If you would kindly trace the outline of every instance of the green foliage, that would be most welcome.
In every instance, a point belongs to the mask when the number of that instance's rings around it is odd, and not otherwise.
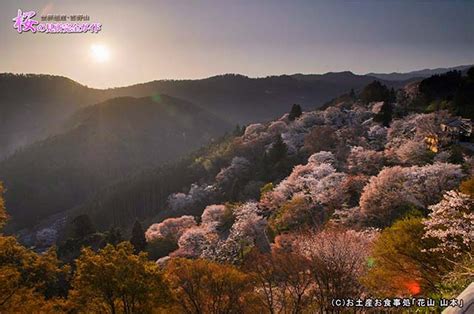
[[[63,241],[58,243],[57,252],[59,259],[65,263],[72,263],[76,259],[80,257],[81,251],[83,248],[87,247],[95,251],[97,251],[103,248],[107,245],[110,244],[115,246],[123,241],[122,233],[119,228],[115,227],[111,227],[108,231],[102,233],[100,232],[95,232],[87,235],[81,238],[74,237],[70,237]]]
[[[171,239],[167,238],[157,238],[147,243],[146,250],[150,259],[153,260],[157,260],[163,257],[167,256],[172,252],[178,249],[178,245],[176,244],[176,240]]]
[[[289,114],[288,118],[290,121],[294,121],[294,120],[302,115],[302,109],[300,105],[298,104],[293,104]]]
[[[118,312],[129,313],[150,313],[153,309],[165,306],[169,296],[168,290],[162,279],[161,271],[155,263],[149,261],[145,253],[135,254],[133,246],[126,241],[116,246],[108,245],[97,253],[87,248],[83,250],[81,256],[76,262],[76,271],[72,283],[73,288],[70,294],[70,301],[73,307],[85,312],[105,312],[114,313]]]
[[[434,111],[450,109],[452,108],[452,103],[445,100],[433,100],[428,106],[425,110],[427,112],[434,112]]]
[[[392,120],[393,111],[393,107],[392,104],[387,101],[385,101],[381,108],[380,112],[375,115],[374,117],[374,121],[379,122],[381,122],[384,126],[388,127],[390,124]]]
[[[61,282],[61,278],[64,278],[69,271],[68,267],[61,268],[57,259],[54,249],[52,249],[43,254],[37,254],[19,244],[15,238],[11,237],[0,236],[0,312],[5,313],[47,312],[48,305],[53,305],[55,299],[65,295]]]
[[[260,162],[257,166],[259,173],[259,178],[263,181],[278,181],[284,178],[290,171],[292,163],[288,155],[288,148],[286,144],[282,141],[281,135],[277,135],[268,151],[264,153],[263,157]]]
[[[418,108],[425,108],[426,111],[431,111],[444,109],[448,109],[451,113],[472,119],[474,118],[474,81],[470,75],[473,71],[471,67],[466,77],[462,76],[461,72],[457,71],[451,71],[444,74],[435,75],[423,80],[419,86],[419,90],[420,94],[415,101]]]
[[[87,236],[96,232],[96,230],[89,216],[85,214],[84,215],[80,215],[73,219],[72,222],[72,235],[74,238],[83,239]]]
[[[443,297],[448,299],[455,298],[467,287],[474,281],[474,259],[471,252],[467,252],[460,261],[455,263],[452,271],[443,276],[443,280],[439,284],[440,290]]]
[[[122,233],[121,232],[119,228],[115,227],[111,227],[105,234],[105,239],[106,243],[109,243],[113,245],[117,245],[119,243],[123,241]]]
[[[266,184],[260,189],[260,198],[265,194],[272,191],[274,188],[274,184],[271,182]]]
[[[447,266],[446,261],[438,254],[429,252],[428,249],[434,245],[427,239],[423,239],[424,231],[424,226],[421,218],[411,217],[396,222],[390,227],[384,230],[375,242],[372,256],[375,262],[365,279],[365,283],[371,290],[374,294],[384,296],[405,296],[421,294],[426,295],[437,291],[436,283],[440,282],[442,274]],[[380,284],[380,278],[383,278],[384,284]]]
[[[244,124],[244,126],[239,126],[241,125],[237,124],[233,132],[232,133],[233,136],[242,136],[244,133],[246,128]]]
[[[321,225],[325,221],[324,212],[321,208],[320,212],[316,211],[312,204],[310,204],[302,197],[295,197],[280,207],[277,212],[272,215],[269,221],[269,226],[273,229],[276,234],[304,229],[310,227],[316,227]]]
[[[366,86],[362,91],[360,95],[361,100],[366,103],[373,102],[383,101],[387,101],[391,100],[391,96],[392,96],[389,89],[378,81],[373,81],[373,82]]]
[[[181,309],[180,312],[191,313],[242,313],[244,309],[250,309],[252,305],[252,295],[253,287],[249,276],[231,265],[223,265],[200,259],[195,260],[179,259],[172,259],[166,267],[166,279],[170,287],[176,303],[176,309]]]
[[[355,97],[357,97],[353,88],[351,88],[349,95],[350,98],[354,100],[357,98]]]
[[[464,163],[464,159],[463,150],[461,146],[457,145],[451,145],[449,149],[450,153],[450,155],[448,160],[450,163],[457,164],[462,164]]]
[[[136,220],[132,230],[132,236],[129,242],[133,245],[135,254],[137,254],[140,252],[144,251],[146,248],[147,243],[145,238],[144,231],[142,226],[138,220]]]
[[[287,156],[288,150],[287,146],[283,141],[281,135],[277,135],[273,143],[266,156],[267,157],[267,161],[272,164],[277,164],[283,161],[284,161]]]

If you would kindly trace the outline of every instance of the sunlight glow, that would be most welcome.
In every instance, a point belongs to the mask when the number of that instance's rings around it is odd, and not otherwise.
[[[107,62],[110,58],[110,55],[109,50],[105,45],[101,44],[95,44],[91,45],[91,57],[92,57],[94,61],[101,63]]]

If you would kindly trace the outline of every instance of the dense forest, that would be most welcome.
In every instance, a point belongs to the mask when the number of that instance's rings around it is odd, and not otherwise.
[[[474,280],[473,248],[474,238],[474,158],[472,122],[474,67],[465,73],[449,71],[397,89],[376,80],[333,99],[317,110],[308,110],[294,103],[280,119],[239,127],[207,145],[171,162],[139,171],[96,189],[86,201],[71,208],[64,215],[36,228],[34,235],[19,242],[14,236],[0,235],[0,312],[141,313],[312,313],[336,311],[333,300],[352,300],[351,308],[371,301],[374,313],[384,310],[386,297],[394,301],[391,307],[407,307],[421,311],[439,311],[439,302],[428,309],[422,298],[437,300],[454,298]],[[72,129],[100,133],[107,125],[107,141],[97,143],[124,154],[117,138],[130,145],[145,136],[152,137],[142,145],[149,147],[154,138],[158,141],[171,126],[155,126],[152,109],[158,106],[160,118],[166,113],[184,121],[181,126],[200,126],[193,136],[193,142],[208,128],[217,128],[220,119],[187,102],[164,96],[154,103],[150,98],[115,99],[80,111],[71,118]],[[19,163],[17,170],[4,180],[8,189],[9,181],[21,176],[26,165],[39,162],[40,150],[61,149],[52,144],[74,133],[66,133],[25,149],[0,165]],[[53,175],[57,170],[52,167],[38,183],[28,181],[30,188],[17,195],[18,202],[28,202],[33,191],[48,193],[52,199],[67,197],[60,190],[48,191],[52,186],[63,187],[66,183]],[[115,169],[112,155],[94,164],[89,160],[77,170],[78,178],[91,166],[90,176]],[[73,146],[63,146],[81,158],[87,157],[88,146],[72,136]],[[8,207],[18,205],[0,197],[0,226],[6,224]],[[144,131],[135,135],[120,132],[135,116],[141,115],[132,126]],[[137,163],[146,163],[157,156],[145,154]],[[168,113],[170,101],[179,110]],[[132,146],[129,151],[133,157],[139,148]]]
[[[72,207],[86,199],[111,182],[122,179],[131,173],[155,167],[189,153],[215,138],[231,128],[228,124],[212,114],[188,102],[164,95],[158,97],[133,98],[129,97],[116,98],[79,110],[67,120],[68,127],[64,132],[35,143],[20,150],[0,163],[0,176],[9,192],[7,200],[11,207],[17,228],[34,225],[40,219]]]
[[[245,76],[230,74],[195,80],[162,80],[118,88],[99,90],[82,85],[67,78],[58,76],[29,74],[23,75],[4,73],[0,75],[0,161],[17,150],[37,141],[64,131],[64,127],[69,127],[67,117],[82,108],[110,99],[121,97],[144,97],[168,95],[191,102],[233,124],[241,124],[273,119],[286,111],[288,104],[296,101],[308,109],[321,104],[353,88],[361,88],[369,83],[374,77],[353,74],[349,71],[319,75],[287,75],[258,78],[250,78]],[[393,87],[401,87],[406,81],[383,81],[387,85]]]

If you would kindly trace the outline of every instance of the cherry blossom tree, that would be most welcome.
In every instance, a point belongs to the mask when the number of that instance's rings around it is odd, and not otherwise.
[[[434,163],[434,164],[421,167],[414,166],[406,169],[406,173],[407,179],[405,187],[410,196],[410,200],[416,205],[425,208],[440,201],[444,192],[458,187],[461,181],[464,176],[461,167],[457,165],[446,163]]]
[[[231,162],[229,166],[222,169],[217,175],[215,179],[216,185],[221,192],[228,192],[233,194],[237,183],[241,180],[245,180],[250,174],[251,166],[250,162],[244,157],[234,157]]]
[[[349,172],[353,174],[357,174],[376,175],[382,168],[384,166],[385,160],[383,152],[378,152],[373,150],[365,149],[362,147],[358,146],[352,148],[349,155],[347,159],[347,167]]]
[[[403,142],[398,147],[393,150],[394,156],[401,164],[408,165],[423,165],[430,162],[434,155],[428,148],[424,140],[407,140]]]
[[[282,181],[271,191],[263,195],[261,202],[261,207],[267,211],[275,213],[286,203],[291,200],[296,195],[308,201],[314,207],[324,207],[332,209],[343,205],[344,197],[344,191],[339,188],[346,176],[344,173],[338,173],[330,163],[334,161],[334,157],[332,153],[326,152],[320,152],[310,156],[306,165],[299,165],[295,167],[290,175]]]
[[[436,163],[432,165],[427,165],[422,167],[416,166],[404,168],[399,166],[384,169],[376,176],[371,178],[369,182],[364,188],[360,201],[361,212],[365,215],[367,223],[382,226],[390,225],[393,221],[401,216],[408,210],[415,207],[423,209],[437,202],[441,199],[443,192],[454,188],[459,185],[463,175],[459,165],[455,165],[442,163]]]
[[[346,296],[356,297],[363,295],[364,289],[360,280],[365,274],[368,268],[367,261],[370,255],[372,245],[378,233],[374,230],[370,230],[358,232],[351,230],[326,230],[319,232],[314,232],[304,233],[296,238],[293,245],[297,253],[307,258],[310,262],[310,272],[316,285],[314,289],[314,297],[317,301],[320,307],[321,312],[331,306],[331,300],[335,298],[342,298]]]
[[[193,216],[189,216],[185,215],[178,218],[169,218],[159,223],[154,224],[149,227],[145,233],[145,237],[149,243],[150,242],[158,238],[162,238],[171,239],[176,242],[186,230],[192,227],[196,226],[196,222]]]
[[[429,217],[423,221],[425,228],[425,233],[424,238],[432,238],[437,240],[437,246],[431,249],[431,251],[445,254],[449,253],[458,256],[465,252],[472,252],[474,241],[474,200],[468,195],[453,190],[445,193],[442,200],[438,203],[429,207],[430,211]]]
[[[253,202],[250,202],[238,207],[234,210],[235,221],[225,242],[220,242],[219,259],[224,259],[228,262],[236,263],[243,260],[244,255],[248,248],[255,246],[262,251],[269,251],[269,241],[265,233],[267,222],[265,218],[263,217],[257,203]]]
[[[198,227],[191,227],[193,228],[186,229],[179,239],[178,242],[178,249],[169,255],[175,257],[197,258],[200,257],[205,248],[209,245],[210,242],[215,239],[211,236],[214,234],[209,234],[208,230]]]
[[[214,232],[223,227],[226,223],[229,218],[232,218],[232,214],[231,210],[224,205],[208,205],[201,216],[201,227],[207,228],[210,231]]]
[[[193,208],[198,206],[205,202],[216,194],[216,188],[212,185],[204,185],[192,184],[188,193],[174,193],[168,197],[168,204],[170,209],[175,212],[189,212],[193,210]]]

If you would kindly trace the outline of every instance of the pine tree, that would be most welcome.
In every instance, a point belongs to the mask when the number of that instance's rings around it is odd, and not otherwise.
[[[123,241],[122,235],[120,229],[116,227],[111,227],[109,231],[106,234],[106,242],[112,244],[112,245],[116,245],[121,242]]]
[[[136,220],[132,230],[132,236],[130,240],[131,244],[133,245],[135,254],[137,254],[140,252],[145,250],[147,244],[142,226],[138,220]]]
[[[384,126],[388,127],[390,124],[392,120],[393,109],[392,104],[387,101],[385,101],[381,108],[380,112],[374,117],[374,121],[379,122],[381,122]]]
[[[81,239],[85,238],[86,236],[96,232],[96,230],[90,218],[87,214],[77,216],[72,222],[73,228],[73,237]]]
[[[362,91],[360,95],[360,97],[365,103],[383,101],[389,101],[390,99],[390,91],[386,86],[382,84],[378,81],[373,81],[373,82],[367,85]]]
[[[278,163],[279,162],[287,157],[287,153],[288,149],[281,136],[282,135],[278,135],[270,148],[267,155],[268,161],[272,164]]]
[[[351,99],[355,99],[356,97],[356,96],[355,92],[353,88],[351,88],[349,95]]]
[[[290,112],[288,117],[290,121],[294,121],[294,120],[302,115],[302,110],[301,106],[297,104],[293,104]]]
[[[242,126],[242,127],[238,124],[237,124],[233,132],[233,135],[236,136],[240,136],[244,134],[245,130],[245,126]]]
[[[288,170],[290,166],[290,162],[288,156],[288,148],[282,139],[281,135],[277,135],[272,145],[268,151],[264,156],[263,162],[265,166],[265,172],[266,176],[263,181],[271,181],[275,180],[280,179],[287,175]]]

